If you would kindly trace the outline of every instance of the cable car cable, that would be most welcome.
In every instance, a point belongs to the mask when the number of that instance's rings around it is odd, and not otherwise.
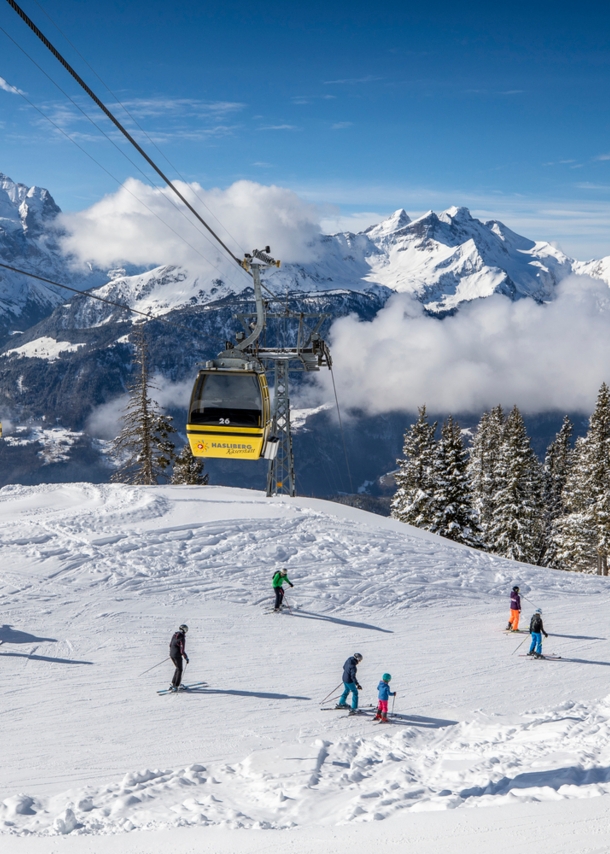
[[[33,0],[43,13],[86,65],[139,129],[146,137],[150,143],[159,153],[173,170],[175,171],[184,183],[189,183],[179,170],[159,147],[140,124],[135,117],[121,101],[115,93],[95,70],[74,44],[61,29],[57,23],[38,1],[39,0]],[[189,184],[194,195],[216,221],[227,233],[245,254],[245,250],[234,236],[209,207],[206,203]]]
[[[329,365],[330,369],[333,387],[341,434],[347,470],[352,494],[354,494],[352,478],[349,463],[346,444],[338,398],[336,388],[332,365]]]
[[[147,318],[149,320],[155,320],[190,333],[194,335],[194,330],[152,314],[135,309],[126,304],[119,303],[115,301],[104,298],[94,294],[89,291],[81,291],[76,288],[67,285],[15,267],[4,263],[0,261],[0,267],[38,280],[47,285],[52,285],[72,292],[80,296],[96,300],[107,304]]]
[[[133,137],[72,67],[56,48],[52,44],[36,25],[14,0],[5,0],[22,19],[40,40],[64,67],[118,129],[169,187],[181,200],[202,225],[206,228],[234,261],[243,269],[241,260],[237,257],[207,223],[167,176],[161,170]]]
[[[27,97],[20,89],[19,93],[25,102],[38,112],[38,113],[62,134],[94,163],[110,177],[123,189],[150,212],[157,219],[212,267],[222,276],[226,275],[218,266],[211,261],[168,223],[138,196],[129,189],[113,174],[91,154],[74,139],[59,125]],[[231,276],[231,281],[235,281]],[[1,31],[5,32],[1,27]]]
[[[147,183],[155,190],[160,190],[150,178],[82,108],[54,79],[51,75],[36,62],[29,54],[4,28],[0,26],[0,31],[26,56],[73,105],[113,146],[144,178]],[[213,242],[207,234],[200,229],[170,197],[161,194],[161,198],[168,202],[199,234],[213,246]],[[19,94],[42,115],[85,153],[88,153],[48,116],[38,108],[19,89]],[[169,228],[194,251],[207,261],[206,257],[159,216],[155,214],[159,220]],[[126,189],[124,184],[115,177],[91,156],[93,161],[110,175],[122,188]],[[127,190],[131,195],[143,204],[153,214],[153,210],[131,191]],[[216,265],[209,262],[221,275],[224,275]]]

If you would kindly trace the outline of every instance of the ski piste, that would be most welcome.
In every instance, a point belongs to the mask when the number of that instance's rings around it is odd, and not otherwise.
[[[181,685],[179,689],[175,692],[172,688],[161,689],[156,692],[160,695],[186,693],[189,689],[200,687],[205,687],[209,684],[206,682],[197,682],[195,683],[191,683],[187,685]]]

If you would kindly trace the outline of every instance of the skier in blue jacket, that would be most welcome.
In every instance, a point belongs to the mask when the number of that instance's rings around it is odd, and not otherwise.
[[[386,723],[388,722],[388,702],[389,696],[396,696],[396,692],[391,692],[389,683],[392,677],[390,673],[384,673],[381,680],[378,685],[378,707],[375,719]]]
[[[342,678],[344,685],[344,691],[336,707],[338,709],[347,709],[347,697],[351,691],[352,696],[352,705],[350,714],[356,714],[358,707],[358,691],[363,689],[359,683],[357,677],[357,666],[362,660],[363,656],[359,653],[354,653],[354,655],[347,659],[344,665]]]

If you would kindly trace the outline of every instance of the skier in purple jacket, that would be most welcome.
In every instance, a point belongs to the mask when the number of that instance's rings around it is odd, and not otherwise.
[[[510,597],[510,615],[507,627],[507,630],[518,631],[520,614],[521,612],[521,601],[519,593],[519,587],[515,585],[512,589]]]

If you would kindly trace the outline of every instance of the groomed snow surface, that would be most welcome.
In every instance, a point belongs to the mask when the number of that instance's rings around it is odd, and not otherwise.
[[[507,851],[530,844],[547,852],[608,851],[610,794],[609,580],[522,565],[464,548],[394,521],[314,499],[265,498],[261,493],[217,487],[132,487],[116,485],[62,484],[0,489],[0,664],[2,677],[0,791],[1,850],[11,852],[294,851],[386,848],[391,851]],[[525,596],[524,627],[534,607],[541,606],[549,637],[543,650],[563,656],[560,661],[534,661],[524,656],[530,637],[505,634],[509,590],[516,582]],[[359,650],[362,716],[321,710],[321,700],[340,682],[343,661]],[[178,695],[157,696],[174,671],[166,657],[169,639],[180,622],[188,622],[186,683],[208,683]],[[368,704],[376,703],[376,684],[386,670],[398,695],[391,725],[374,724]],[[286,594],[293,613],[271,614],[271,574],[283,560],[295,587]]]

